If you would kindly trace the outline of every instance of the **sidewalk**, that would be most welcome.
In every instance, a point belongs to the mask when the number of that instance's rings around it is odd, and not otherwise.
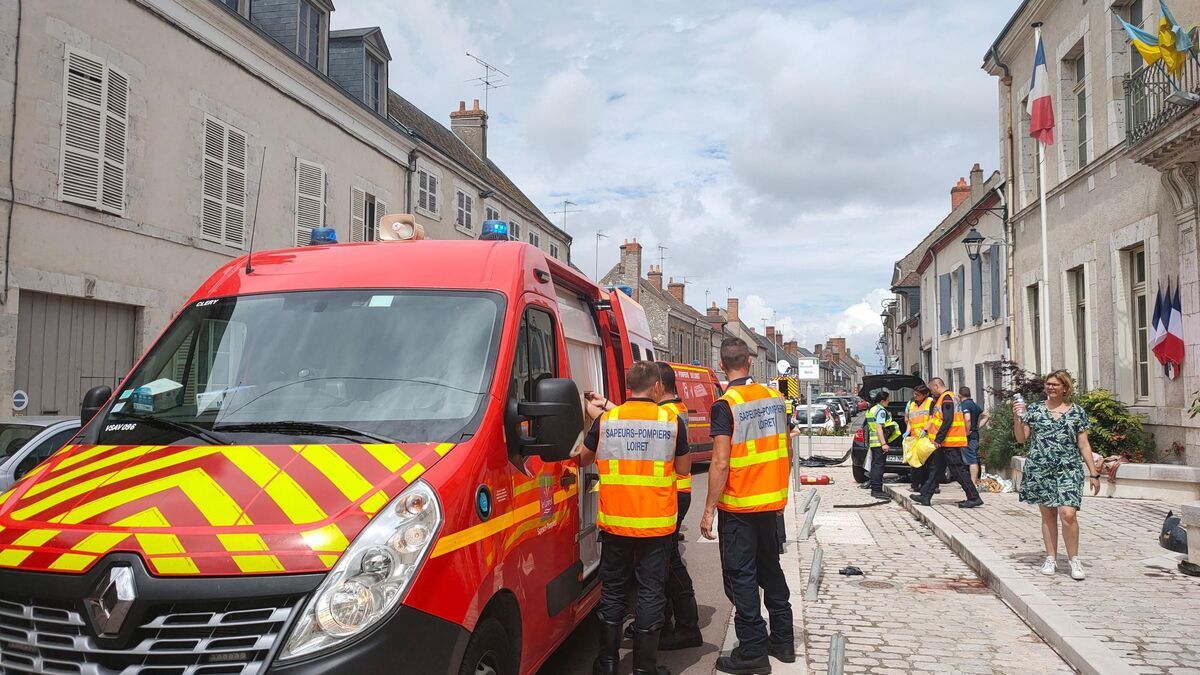
[[[829,473],[835,480],[834,485],[814,486],[821,498],[815,521],[815,533],[811,539],[788,545],[797,549],[805,583],[815,546],[820,545],[824,554],[823,574],[817,601],[804,602],[805,584],[792,585],[792,603],[803,615],[805,649],[810,673],[825,673],[828,667],[830,636],[840,632],[846,639],[845,672],[896,675],[911,673],[976,673],[983,674],[1072,673],[1071,668],[1017,616],[957,555],[895,502],[861,508],[832,508],[836,504],[876,504],[866,492],[856,487],[848,466],[806,470],[813,474]],[[851,565],[860,568],[865,576],[840,576],[838,570]],[[796,498],[803,501],[804,490]]]
[[[1019,502],[1016,494],[984,494],[985,506],[974,509],[958,509],[953,502],[963,497],[955,485],[947,485],[929,508],[912,504],[905,488],[888,486],[891,493],[977,571],[1006,602],[1072,665],[1084,673],[1169,673],[1173,675],[1200,675],[1200,579],[1179,574],[1175,564],[1182,557],[1158,547],[1157,536],[1167,511],[1179,507],[1156,501],[1086,498],[1079,516],[1082,529],[1080,553],[1088,578],[1078,583],[1067,574],[1065,552],[1060,545],[1058,574],[1047,578],[1038,572],[1044,556],[1037,507]]]

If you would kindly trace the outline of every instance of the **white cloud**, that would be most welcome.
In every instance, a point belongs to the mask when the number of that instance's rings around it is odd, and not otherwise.
[[[529,148],[558,169],[583,161],[595,134],[595,115],[602,102],[599,92],[586,75],[576,69],[569,69],[555,74],[546,79],[528,114],[526,136]]]

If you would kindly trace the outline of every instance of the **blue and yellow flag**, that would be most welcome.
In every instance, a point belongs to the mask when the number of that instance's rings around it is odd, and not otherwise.
[[[1186,60],[1188,51],[1194,46],[1191,37],[1177,22],[1164,1],[1160,0],[1161,15],[1157,35],[1151,33],[1120,19],[1122,25],[1129,36],[1132,44],[1139,52],[1149,66],[1161,61],[1165,64],[1168,73],[1173,74],[1181,68]]]

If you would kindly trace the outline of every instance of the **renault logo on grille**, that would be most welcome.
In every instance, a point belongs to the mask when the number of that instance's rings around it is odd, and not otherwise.
[[[136,593],[134,578],[131,568],[124,566],[117,566],[110,569],[108,577],[100,582],[89,597],[85,599],[85,605],[93,627],[100,637],[117,637],[135,599]]]

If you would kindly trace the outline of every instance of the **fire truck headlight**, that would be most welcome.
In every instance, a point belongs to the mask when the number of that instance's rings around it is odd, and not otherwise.
[[[321,585],[310,597],[279,656],[282,662],[335,648],[345,641],[370,629],[390,614],[400,601],[429,552],[444,519],[435,492],[423,481],[417,481],[408,487],[390,504],[376,515],[344,552]]]

